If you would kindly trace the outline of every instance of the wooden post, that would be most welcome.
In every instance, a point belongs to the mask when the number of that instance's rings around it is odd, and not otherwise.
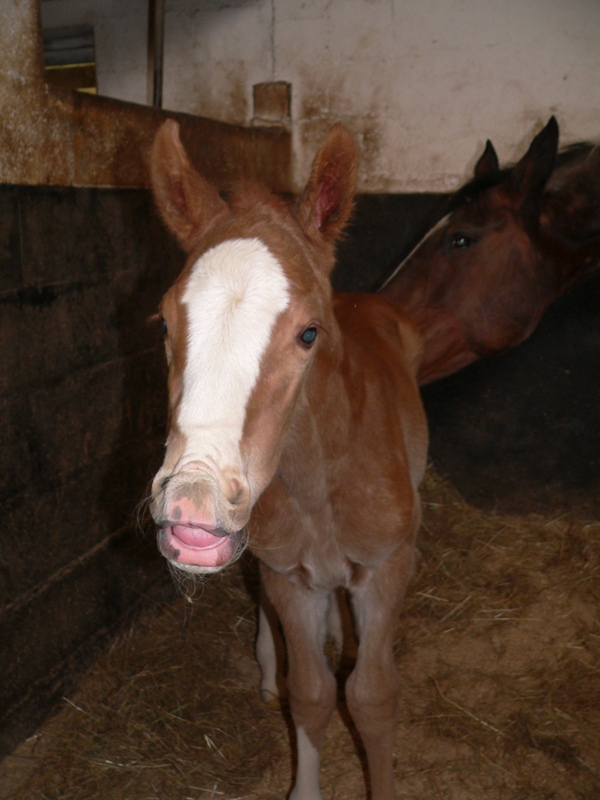
[[[149,0],[148,7],[148,67],[147,96],[148,104],[158,108],[162,107],[163,66],[164,44],[164,0]]]

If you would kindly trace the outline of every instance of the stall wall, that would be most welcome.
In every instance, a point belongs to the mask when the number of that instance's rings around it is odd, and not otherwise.
[[[600,105],[600,2],[592,0],[321,0],[170,0],[166,4],[164,107],[240,124],[253,120],[252,85],[267,81],[286,81],[291,84],[296,186],[305,178],[315,149],[332,121],[343,120],[355,135],[362,151],[361,188],[368,191],[443,191],[454,188],[474,162],[488,138],[492,138],[503,161],[516,158],[534,131],[554,113],[559,119],[563,143],[600,136],[597,110]],[[42,4],[46,26],[86,21],[96,26],[99,92],[137,102],[146,102],[145,54],[147,27],[145,0],[53,0]]]
[[[35,727],[124,618],[166,582],[165,568],[156,550],[152,526],[145,523],[142,502],[162,454],[166,413],[166,385],[160,333],[146,322],[181,266],[180,250],[156,217],[148,192],[140,190],[1,186],[0,197],[0,404],[4,426],[0,443],[0,505],[3,522],[0,562],[0,757]]]

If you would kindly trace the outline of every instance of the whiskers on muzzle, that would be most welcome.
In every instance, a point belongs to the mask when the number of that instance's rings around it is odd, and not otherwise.
[[[155,533],[156,527],[151,510],[151,504],[154,499],[149,485],[147,494],[139,501],[134,510],[135,524],[136,532],[142,537],[146,537]]]
[[[188,603],[193,603],[197,596],[201,596],[208,575],[200,573],[190,573],[180,568],[177,564],[165,559],[170,573],[179,595],[183,596]]]
[[[236,550],[231,559],[221,567],[212,567],[205,569],[195,567],[193,571],[183,565],[165,558],[169,570],[177,590],[189,603],[193,603],[196,598],[200,596],[208,579],[213,575],[227,569],[241,558],[249,543],[249,534],[246,527],[237,533],[238,540]]]

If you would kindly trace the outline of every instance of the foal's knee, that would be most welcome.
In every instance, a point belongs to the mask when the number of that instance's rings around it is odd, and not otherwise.
[[[335,708],[336,698],[336,682],[334,677],[328,669],[314,671],[309,674],[302,674],[301,670],[290,672],[288,679],[288,689],[291,708],[296,724],[306,725],[309,730],[316,722],[317,726],[326,723]]]
[[[345,690],[346,702],[351,715],[359,729],[366,725],[381,724],[386,725],[395,724],[398,713],[399,686],[396,670],[391,670],[385,675],[365,677],[358,675],[356,669],[350,676],[346,684]]]

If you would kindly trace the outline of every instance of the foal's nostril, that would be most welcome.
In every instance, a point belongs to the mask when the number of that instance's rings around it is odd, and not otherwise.
[[[244,491],[243,487],[239,481],[235,478],[230,481],[230,502],[233,506],[239,503],[243,500],[244,495]]]

